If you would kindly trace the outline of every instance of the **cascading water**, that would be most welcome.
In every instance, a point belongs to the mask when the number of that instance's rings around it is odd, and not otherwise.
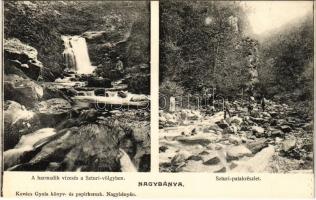
[[[74,69],[77,73],[82,74],[90,74],[93,72],[94,68],[91,64],[88,52],[87,44],[85,38],[78,36],[62,36],[62,39],[64,42],[65,49],[63,53],[67,68],[72,69]]]

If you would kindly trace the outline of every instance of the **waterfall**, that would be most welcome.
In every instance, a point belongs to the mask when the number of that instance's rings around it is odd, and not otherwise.
[[[88,52],[87,44],[85,38],[78,36],[62,36],[62,40],[64,41],[65,50],[64,50],[63,54],[67,68],[72,69],[76,71],[80,74],[90,74],[93,72],[94,68],[91,64]]]

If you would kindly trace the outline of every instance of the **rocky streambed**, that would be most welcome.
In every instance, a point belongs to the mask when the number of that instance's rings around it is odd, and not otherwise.
[[[52,82],[44,82],[36,81],[13,74],[5,75],[4,80],[5,99],[4,104],[4,170],[29,171],[150,171],[150,129],[149,96],[145,95],[132,94],[128,92],[128,86],[124,84],[124,80],[114,81],[92,75],[77,74],[73,71],[65,71],[62,78]]]
[[[213,115],[208,115],[197,110],[181,110],[174,113],[160,112],[160,133],[159,138],[160,172],[258,172],[281,173],[312,173],[313,159],[313,126],[311,118],[300,112],[299,108],[295,109],[285,104],[280,104],[268,100],[265,112],[263,112],[258,105],[250,112],[242,106],[240,102],[235,102],[234,109],[230,110],[233,115],[224,119],[224,112],[218,112]]]

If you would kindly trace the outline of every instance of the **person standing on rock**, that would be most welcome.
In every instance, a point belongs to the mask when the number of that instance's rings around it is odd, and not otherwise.
[[[262,94],[261,101],[261,105],[263,112],[265,112],[265,108],[266,100],[264,96]]]
[[[176,107],[175,97],[170,97],[169,113],[170,112],[171,113],[175,112],[175,108],[176,110],[175,106]]]
[[[121,71],[119,72],[123,71],[124,67],[123,68],[123,63],[120,59],[119,57],[115,58],[117,59],[116,68],[116,70]]]
[[[227,116],[227,112],[230,118],[231,117],[230,108],[230,106],[228,100],[225,100],[224,103],[224,118],[225,120]]]

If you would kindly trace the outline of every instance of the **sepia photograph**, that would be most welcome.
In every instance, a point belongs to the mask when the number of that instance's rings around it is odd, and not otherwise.
[[[149,172],[151,160],[150,143],[150,2],[146,1],[3,1],[3,8],[3,103],[3,159],[4,171],[47,171],[124,172]]]
[[[313,1],[180,1],[162,0],[159,6],[160,25],[159,108],[159,172],[199,172],[222,173],[236,172],[247,173],[313,173],[313,119],[314,73],[313,69],[314,43]]]

